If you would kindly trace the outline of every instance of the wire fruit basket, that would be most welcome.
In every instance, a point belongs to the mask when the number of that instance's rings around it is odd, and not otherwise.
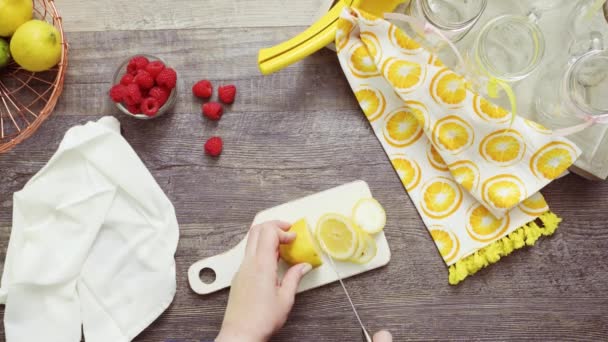
[[[62,41],[62,52],[59,64],[47,71],[36,73],[29,72],[21,68],[13,61],[5,68],[0,71],[0,153],[7,152],[18,144],[32,135],[51,114],[63,89],[65,74],[68,62],[68,46],[66,42],[61,18],[53,0],[33,0],[34,18],[46,21],[54,25],[60,33]]]

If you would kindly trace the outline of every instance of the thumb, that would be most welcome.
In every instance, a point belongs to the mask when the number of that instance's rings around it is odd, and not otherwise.
[[[293,305],[294,300],[296,292],[300,282],[304,275],[308,273],[312,268],[311,264],[306,263],[302,263],[291,267],[285,274],[281,283],[280,293],[281,299],[286,305],[290,310]]]
[[[389,331],[384,330],[377,332],[373,337],[373,342],[392,342],[392,336]]]

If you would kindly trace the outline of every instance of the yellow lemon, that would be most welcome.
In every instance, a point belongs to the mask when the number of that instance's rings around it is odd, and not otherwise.
[[[31,20],[19,27],[11,39],[10,48],[13,59],[23,68],[32,72],[38,72],[47,70],[55,66],[60,61],[62,52],[62,39],[58,30],[52,25],[44,21],[38,20]]]
[[[386,105],[386,101],[382,93],[376,89],[368,86],[363,86],[355,91],[355,95],[359,103],[359,104],[369,121],[373,121],[381,117],[384,112]]]
[[[467,231],[472,238],[477,241],[484,242],[490,241],[496,238],[505,232],[509,225],[510,219],[508,214],[500,219],[496,218],[487,208],[479,204],[475,204],[467,211],[467,222],[466,227]]]
[[[437,177],[424,184],[422,191],[421,206],[424,213],[431,218],[438,219],[447,217],[453,214],[461,205],[463,198],[462,192],[456,183],[449,179],[444,177]]]
[[[391,162],[399,176],[401,180],[403,185],[408,192],[412,190],[417,187],[420,182],[421,178],[421,173],[420,166],[414,161],[401,155],[396,155],[391,158]]]
[[[577,153],[574,147],[564,142],[554,142],[546,145],[536,152],[531,159],[530,166],[534,174],[538,177],[543,177],[547,179],[552,180],[560,176],[573,164],[577,157]]]
[[[1,69],[8,65],[11,59],[9,48],[9,44],[4,39],[0,38],[0,69]]]
[[[473,103],[474,103],[474,112],[481,118],[486,121],[497,123],[503,123],[509,121],[511,116],[509,112],[501,107],[493,104],[482,97],[478,95],[475,95]]]
[[[353,209],[352,216],[352,221],[367,234],[376,234],[383,230],[386,224],[386,214],[384,209],[380,203],[374,198],[364,198],[357,202]]]
[[[435,243],[441,255],[446,263],[451,262],[457,255],[459,251],[460,247],[460,243],[457,237],[453,233],[446,230],[440,226],[431,226],[430,232],[431,236]]]
[[[526,189],[522,181],[518,177],[511,175],[498,175],[485,181],[482,188],[482,192],[483,200],[496,208],[503,209],[510,209],[527,197]]]
[[[291,244],[281,245],[279,249],[280,257],[289,264],[293,265],[303,263],[307,263],[315,267],[322,265],[321,253],[309,229],[307,221],[304,219],[300,219],[292,225],[289,231],[297,234],[296,239]]]
[[[377,245],[373,237],[365,232],[360,230],[358,235],[359,237],[359,247],[353,256],[349,261],[359,264],[366,264],[372,260],[376,256],[377,252]]]
[[[503,167],[512,165],[520,161],[524,156],[526,148],[522,135],[518,131],[511,129],[503,129],[490,134],[483,139],[480,145],[480,153],[483,157],[487,161]]]
[[[19,26],[32,19],[33,11],[33,0],[0,0],[0,36],[4,37],[8,37],[13,35]]]
[[[330,213],[322,216],[317,223],[316,236],[321,248],[330,256],[334,259],[344,261],[353,257],[358,248],[359,238],[357,230],[352,222],[348,217],[334,213]]]

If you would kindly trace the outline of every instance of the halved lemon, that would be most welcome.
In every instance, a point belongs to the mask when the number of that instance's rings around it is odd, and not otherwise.
[[[289,264],[292,265],[303,263],[307,263],[315,267],[322,265],[321,252],[310,230],[306,219],[300,219],[292,225],[289,231],[297,234],[296,239],[291,244],[281,245],[279,249],[279,254],[282,259]]]
[[[365,198],[358,201],[353,209],[352,216],[352,221],[367,234],[376,234],[383,230],[386,224],[386,214],[384,209],[380,203],[373,198]]]
[[[377,246],[375,241],[373,237],[360,229],[359,234],[359,247],[357,251],[354,256],[350,260],[351,262],[359,264],[366,264],[372,260],[376,256],[377,252]]]
[[[357,250],[359,241],[357,230],[354,223],[346,216],[335,213],[330,213],[322,216],[317,223],[316,232],[316,237],[319,242],[321,249],[331,257],[336,260],[344,261],[352,258]]]

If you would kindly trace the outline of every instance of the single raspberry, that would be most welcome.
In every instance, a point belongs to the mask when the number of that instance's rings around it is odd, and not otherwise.
[[[157,99],[152,97],[147,97],[149,98],[144,99],[140,106],[140,109],[142,113],[150,117],[151,117],[157,114],[160,107],[159,103]]]
[[[171,91],[163,87],[159,87],[157,86],[150,89],[148,96],[155,98],[158,100],[160,106],[162,107],[167,101],[170,95]]]
[[[136,75],[134,79],[134,83],[136,83],[140,88],[141,89],[149,89],[153,87],[154,85],[154,79],[147,71],[143,70],[138,70]]]
[[[117,103],[122,102],[125,98],[128,92],[127,87],[121,84],[119,84],[112,87],[109,92],[109,95],[112,100],[113,101]]]
[[[233,104],[236,96],[236,87],[233,85],[227,85],[225,86],[220,86],[218,89],[218,93],[220,101],[226,104]]]
[[[127,105],[126,107],[128,111],[132,114],[140,114],[140,106],[133,104],[135,105]]]
[[[138,72],[136,71],[144,69],[148,65],[149,61],[146,57],[142,56],[134,56],[129,62],[127,66],[127,72],[134,75]]]
[[[121,79],[120,84],[126,86],[130,84],[134,82],[135,76],[129,73],[125,73]]]
[[[217,102],[210,102],[203,104],[202,109],[204,116],[211,120],[216,121],[220,120],[222,116],[223,112],[223,109],[221,105]]]
[[[157,75],[156,80],[157,85],[162,86],[163,86],[169,89],[173,89],[176,87],[177,79],[177,75],[174,69],[170,68],[165,68]]]
[[[158,75],[165,67],[164,63],[160,61],[151,61],[145,68],[146,71],[155,79]]]
[[[135,105],[140,104],[142,100],[142,96],[141,91],[137,85],[135,84],[129,84],[129,85],[125,87],[127,88],[127,92],[123,99],[124,103],[128,105]]]
[[[223,146],[223,142],[221,138],[216,136],[211,138],[205,143],[204,148],[207,155],[214,157],[218,157],[222,152]]]
[[[202,80],[198,82],[192,87],[192,89],[193,95],[199,98],[207,99],[211,97],[213,93],[213,87],[210,81],[206,80]]]

